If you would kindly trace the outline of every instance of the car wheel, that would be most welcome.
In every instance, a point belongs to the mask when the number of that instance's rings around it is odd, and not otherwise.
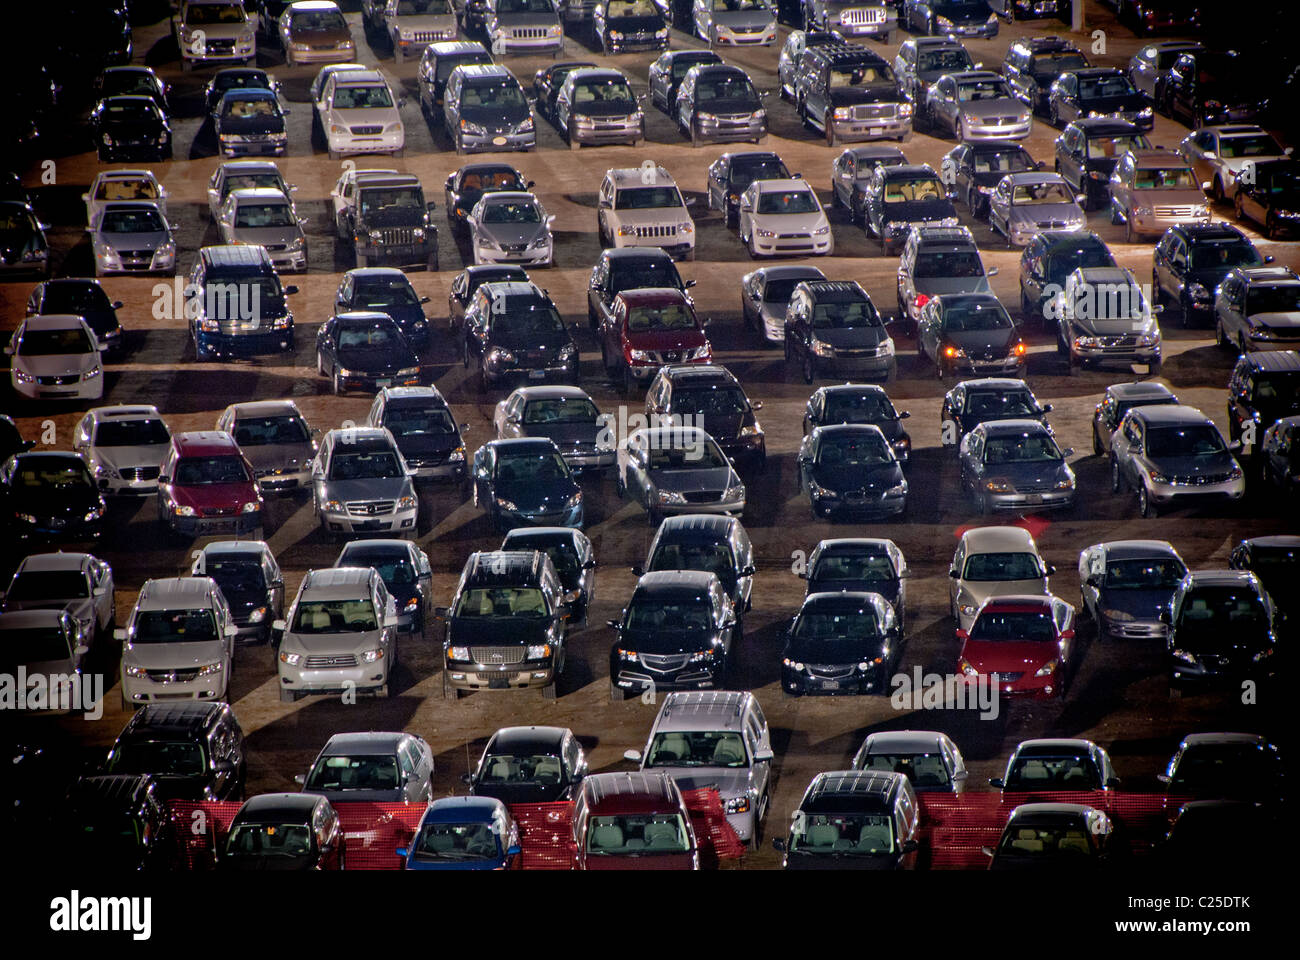
[[[1052,102],[1049,107],[1049,122],[1054,127],[1061,127],[1061,122],[1058,107],[1056,103]],[[1059,164],[1058,166],[1058,173],[1059,171]]]
[[[612,681],[610,683],[610,702],[624,702],[627,698],[627,691],[620,687]]]
[[[1157,516],[1157,507],[1150,497],[1146,486],[1143,484],[1138,491],[1138,502],[1140,515],[1144,518],[1151,518]]]
[[[1234,212],[1236,220],[1241,221],[1245,219],[1243,197],[1240,190],[1234,196]]]
[[[829,112],[832,108],[828,105],[827,113],[823,115],[823,123],[825,130],[825,134],[826,142],[829,147],[833,147],[837,145],[838,141],[833,117],[829,116]]]
[[[1123,492],[1124,480],[1118,465],[1118,461],[1112,455],[1111,462],[1111,493],[1116,494]]]
[[[1133,227],[1133,222],[1134,216],[1130,211],[1125,219],[1125,239],[1126,243],[1133,244],[1138,242],[1139,238]]]
[[[1092,438],[1092,446],[1094,455],[1099,456],[1103,455],[1104,451],[1097,431],[1096,424],[1094,423],[1091,430]]]
[[[992,512],[992,505],[989,495],[985,492],[977,495],[978,499],[979,511],[981,516],[989,516]]]
[[[1230,348],[1231,344],[1227,338],[1220,318],[1216,318],[1215,325],[1215,333],[1216,345],[1222,350],[1226,350]]]
[[[955,138],[959,143],[965,141],[965,133],[964,122],[962,119],[958,118],[954,123],[953,129]]]
[[[1213,180],[1211,190],[1211,200],[1216,203],[1221,203],[1226,200],[1226,196],[1221,177],[1216,175]]]
[[[802,373],[806,384],[814,383],[815,375],[815,369],[811,353],[810,351],[805,353],[802,366]]]
[[[336,368],[332,375],[332,393],[337,396],[342,394],[345,392],[343,384]]]
[[[699,147],[702,142],[697,120],[692,119],[689,130],[691,147]]]

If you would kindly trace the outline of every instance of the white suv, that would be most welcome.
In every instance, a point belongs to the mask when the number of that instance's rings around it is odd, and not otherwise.
[[[348,70],[334,73],[328,78],[315,105],[316,118],[327,145],[330,159],[337,159],[342,156],[372,153],[389,153],[400,157],[405,145],[405,131],[398,109],[404,101],[394,96],[392,88],[377,70]]]
[[[156,407],[151,405],[117,405],[91,409],[79,422],[74,435],[74,450],[82,454],[100,489],[107,494],[157,494],[161,463],[168,453],[171,437],[170,431]]]
[[[272,623],[272,639],[278,638],[277,663],[281,701],[292,702],[307,693],[364,691],[386,698],[390,673],[397,659],[397,639],[398,617],[395,603],[375,568],[341,567],[310,571],[303,580],[287,618]]]
[[[647,162],[643,167],[610,169],[606,172],[598,197],[598,231],[602,247],[658,246],[675,258],[694,260],[696,239],[695,228],[687,204],[673,178],[662,166],[654,166]]]
[[[121,666],[121,693],[124,710],[157,700],[195,699],[212,701],[226,699],[232,664],[234,637],[238,631],[220,588],[211,577],[149,579],[142,587],[127,626],[114,631],[115,638],[123,642]]]

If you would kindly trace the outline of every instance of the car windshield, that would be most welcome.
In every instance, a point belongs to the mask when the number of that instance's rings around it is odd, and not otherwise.
[[[976,553],[966,560],[963,579],[970,581],[987,582],[1036,580],[1045,577],[1045,572],[1039,557],[1033,553],[1021,552]]]
[[[858,394],[841,391],[826,394],[821,423],[876,423],[897,419],[897,413],[888,398],[882,393],[866,393]]]
[[[1103,788],[1091,759],[1086,753],[1069,755],[1051,756],[1026,756],[1018,757],[1005,778],[1004,790],[1093,790]]]
[[[233,826],[227,841],[225,855],[232,858],[247,857],[279,857],[294,858],[311,856],[313,848],[312,830],[307,824],[289,823],[268,824],[264,823],[238,823]]]
[[[892,819],[887,815],[843,814],[812,814],[799,811],[795,816],[790,836],[790,852],[817,855],[844,856],[869,856],[893,853],[895,849]]]
[[[655,551],[648,569],[654,571],[690,570],[715,573],[723,581],[734,581],[737,571],[734,555],[729,545],[725,543],[698,542],[694,543],[664,543]]]
[[[796,620],[791,637],[800,642],[799,646],[804,650],[798,655],[811,658],[820,642],[873,639],[878,636],[878,626],[874,612],[869,607],[860,610],[831,612],[815,611],[801,613]]]
[[[682,282],[674,264],[666,257],[656,259],[614,259],[610,261],[611,289],[615,291],[647,287],[656,287],[678,289],[682,289]]]
[[[114,749],[112,758],[107,767],[107,772],[113,774],[142,774],[201,777],[208,772],[202,747],[196,742],[180,741],[136,740],[132,739]]]
[[[706,632],[712,629],[713,624],[711,603],[707,592],[692,597],[664,598],[637,593],[628,607],[624,630],[632,633],[671,634],[684,631],[697,632]]]
[[[531,400],[525,406],[522,420],[526,424],[580,423],[593,423],[598,419],[599,413],[593,402],[585,397],[561,397]]]
[[[247,18],[242,3],[232,3],[219,4],[191,4],[188,8],[185,21],[187,25],[195,26],[206,25],[220,25],[246,22]]]
[[[888,84],[892,86],[895,82],[892,70],[882,62],[878,64],[865,64],[830,68],[829,87],[833,89],[861,88],[879,84]]]
[[[483,784],[558,784],[562,776],[563,766],[559,756],[548,754],[528,755],[494,754],[484,759],[478,783]]]
[[[135,644],[197,642],[210,642],[219,639],[216,621],[213,611],[207,607],[175,610],[145,610],[137,613],[131,642]]]
[[[770,9],[767,0],[713,0],[712,9],[716,12],[763,10]]]
[[[419,407],[409,406],[391,406],[384,412],[384,425],[397,438],[427,435],[449,435],[456,432],[457,426],[449,410],[440,406]]]
[[[749,405],[740,387],[719,386],[699,388],[680,388],[674,391],[670,399],[674,414],[710,415],[724,416],[742,414],[749,410]]]
[[[957,72],[967,69],[973,69],[974,65],[968,52],[964,49],[943,49],[934,51],[920,53],[917,58],[917,72],[941,72],[945,74]]]
[[[0,630],[0,639],[3,643],[3,648],[0,652],[0,666],[7,668],[23,664],[34,664],[51,661],[69,660],[70,654],[68,639],[63,630],[57,627],[11,629]]]
[[[918,253],[913,270],[913,278],[971,278],[984,276],[984,268],[978,252],[974,250],[962,250],[958,251],[943,251]]]
[[[527,188],[525,182],[517,171],[508,167],[466,171],[461,178],[460,189],[463,195],[470,196],[496,190],[525,192]]]
[[[1278,780],[1284,775],[1282,763],[1275,751],[1253,744],[1204,744],[1186,748],[1178,758],[1171,780],[1170,788],[1221,788],[1237,783],[1255,786]]]
[[[1136,149],[1147,149],[1151,147],[1150,141],[1144,134],[1135,134],[1130,136],[1111,136],[1091,138],[1086,140],[1088,159],[1117,159],[1129,151]]]
[[[521,484],[550,483],[571,478],[571,474],[561,455],[556,450],[548,450],[540,453],[504,454],[498,458],[495,478],[498,483],[514,483]]]
[[[28,327],[24,332],[20,341],[18,353],[21,356],[51,356],[94,352],[95,348],[85,330],[81,326],[62,329],[32,329]]]
[[[958,101],[963,102],[968,102],[1007,99],[1011,99],[1011,94],[1004,80],[991,78],[978,80],[961,82],[957,87]]]
[[[1037,417],[1041,412],[1029,391],[972,391],[967,394],[964,412],[972,417],[988,419],[1026,417]]]
[[[896,576],[892,562],[887,555],[876,553],[843,554],[842,553],[824,555],[819,559],[808,579],[819,582],[850,581],[883,582],[892,582]]]
[[[894,458],[891,448],[883,438],[878,436],[852,436],[848,437],[824,437],[818,448],[816,462],[819,466],[830,468],[851,468],[858,469],[878,466],[891,462]]]
[[[396,756],[389,754],[355,756],[339,755],[326,756],[319,759],[306,779],[303,789],[332,792],[339,791],[396,790],[401,786]]]
[[[254,228],[288,227],[295,225],[296,221],[292,207],[288,202],[272,202],[242,203],[238,205],[234,221],[235,227]]]
[[[378,450],[349,452],[339,447],[345,447],[346,441],[341,440],[330,460],[329,480],[395,479],[403,476],[402,466],[395,452],[388,450]]]
[[[1258,403],[1296,402],[1300,395],[1300,371],[1291,373],[1274,373],[1268,376],[1256,377],[1253,395],[1254,401]]]
[[[635,98],[626,80],[619,78],[608,78],[610,79],[587,80],[574,84],[573,99],[575,106],[587,103],[621,103],[630,106],[635,102]]]
[[[1081,78],[1079,84],[1079,98],[1084,99],[1093,99],[1128,96],[1134,96],[1137,92],[1128,77],[1118,74],[1095,78]]]
[[[224,592],[236,594],[254,592],[264,592],[267,586],[260,557],[251,556],[238,556],[211,554],[204,559],[203,574],[214,579]]]
[[[766,191],[759,194],[756,213],[767,215],[797,215],[818,212],[820,208],[812,190],[788,190]]]
[[[355,283],[353,295],[353,306],[358,309],[379,309],[396,306],[416,306],[420,301],[406,277],[397,278],[359,279]]]
[[[993,436],[988,438],[985,444],[983,462],[987,464],[1036,463],[1058,461],[1062,459],[1061,452],[1051,435],[1043,434],[1022,434],[1011,436]]]
[[[1262,265],[1263,259],[1253,244],[1245,240],[1223,243],[1198,244],[1192,247],[1190,259],[1192,269],[1197,270],[1220,269],[1225,271],[1234,267]]]
[[[11,492],[23,488],[46,488],[47,490],[72,492],[76,488],[94,487],[93,481],[87,468],[78,460],[71,462],[60,458],[52,462],[28,459],[22,460],[10,483]]]
[[[105,103],[103,107],[103,119],[107,121],[130,123],[138,123],[147,121],[162,122],[164,118],[153,100],[113,100]]]
[[[987,642],[1056,642],[1055,626],[1050,612],[1046,608],[1035,611],[984,611],[979,614],[970,629],[969,638],[974,641]]]
[[[450,5],[449,0],[399,0],[395,12],[397,16],[428,15],[447,15],[453,12]]]
[[[577,551],[571,541],[567,539],[558,542],[547,537],[534,539],[525,533],[518,536],[508,536],[502,548],[510,550],[537,550],[549,556],[558,574],[563,578],[577,576],[580,571]]]
[[[697,325],[693,314],[687,306],[676,304],[671,304],[662,306],[634,307],[629,309],[627,317],[627,328],[629,332],[641,332],[655,330],[674,330],[695,329]]]
[[[1144,590],[1163,589],[1170,590],[1177,586],[1187,569],[1176,559],[1143,558],[1109,561],[1106,566],[1105,585],[1108,590]]]
[[[873,754],[865,758],[860,769],[900,773],[906,776],[915,788],[947,787],[952,782],[944,758],[938,753],[912,754]]]
[[[512,79],[502,79],[474,83],[463,87],[461,95],[461,106],[470,108],[481,107],[500,109],[509,108],[526,108],[527,102],[517,82]]]
[[[1116,267],[1114,259],[1104,244],[1099,239],[1071,249],[1062,249],[1052,250],[1047,257],[1047,272],[1049,281],[1063,287],[1065,280],[1071,272],[1077,268],[1098,267]]]
[[[141,419],[137,420],[112,420],[99,423],[94,430],[93,444],[98,447],[142,446],[166,444],[170,439],[170,434],[165,424],[160,419]]]
[[[1300,563],[1300,548],[1284,547],[1271,547],[1267,548],[1256,546],[1251,552],[1251,569],[1271,574],[1282,570],[1293,569]]]
[[[884,184],[884,203],[927,201],[938,201],[946,198],[946,191],[941,182],[935,177],[927,177],[919,179],[891,179]]]
[[[146,178],[114,178],[101,180],[94,195],[96,200],[110,201],[155,200],[159,199],[159,191],[154,181]],[[59,286],[72,286],[70,285],[54,285],[47,289],[47,297]]]
[[[88,313],[105,312],[113,309],[104,291],[96,284],[56,284],[48,284],[44,289],[41,301],[41,312],[48,315],[55,314],[65,314],[84,315]]]
[[[511,297],[506,300],[507,309],[505,313],[492,317],[492,335],[503,343],[533,347],[537,347],[539,338],[557,335],[567,335],[567,331],[557,310],[551,303],[528,298]],[[525,305],[522,310],[518,305],[522,298]]]
[[[672,767],[695,766],[742,768],[748,766],[748,755],[740,733],[724,731],[691,732],[672,731],[656,733],[645,756],[645,767]]]
[[[606,856],[642,856],[648,854],[684,853],[690,850],[689,836],[680,814],[632,814],[612,816],[592,816],[587,835],[587,851],[589,855]]]
[[[338,562],[338,566],[349,566],[370,567],[376,571],[388,587],[404,587],[414,585],[417,581],[416,569],[404,554],[396,554],[391,550],[373,550],[362,546],[357,549],[346,549]],[[365,541],[354,541],[355,545]]]
[[[1035,162],[1024,149],[1015,148],[1002,151],[986,153],[975,153],[973,161],[973,165],[975,173],[1002,173],[1006,174],[1031,171],[1035,169]]]
[[[88,598],[91,593],[86,575],[78,570],[60,570],[56,571],[22,571],[14,578],[5,596],[6,602],[23,602],[79,599]]]
[[[293,13],[289,33],[294,34],[301,32],[338,32],[347,33],[348,29],[346,21],[341,13],[337,11],[307,11]]]
[[[614,208],[620,210],[628,210],[683,207],[683,201],[677,188],[673,186],[648,187],[627,188],[618,190],[615,195]]]
[[[405,210],[410,211],[423,211],[424,207],[421,189],[413,187],[364,188],[360,193],[360,205],[363,218],[373,217],[378,214]]]
[[[1012,329],[1015,325],[999,302],[964,303],[959,301],[954,303],[945,303],[943,313],[943,327],[949,332],[969,332]]]
[[[272,117],[280,114],[276,101],[270,98],[262,97],[244,99],[230,98],[225,100],[221,116],[225,119],[250,119]]]
[[[1037,78],[1043,78],[1049,81],[1054,80],[1063,73],[1091,66],[1088,61],[1081,53],[1074,51],[1060,51],[1056,52],[1034,54],[1031,69],[1032,74]]]
[[[540,223],[542,219],[541,212],[533,202],[494,202],[485,205],[481,219],[483,223]]]
[[[488,823],[467,823],[463,824],[439,822],[424,824],[411,846],[413,860],[423,862],[452,861],[456,862],[494,860],[500,856],[499,842]]]
[[[1166,168],[1140,168],[1134,171],[1134,188],[1140,190],[1195,190],[1200,188],[1193,171],[1189,168],[1164,167]]]
[[[375,348],[392,348],[400,342],[400,333],[391,321],[377,322],[372,321],[361,324],[341,325],[338,334],[338,349]]]
[[[689,51],[673,58],[672,63],[672,77],[674,81],[680,81],[694,67],[699,64],[720,63],[721,59],[715,54],[705,51]]]
[[[1180,606],[1177,628],[1180,637],[1192,637],[1200,639],[1221,639],[1226,643],[1231,638],[1247,639],[1250,634],[1269,627],[1269,615],[1261,597],[1249,586],[1199,587],[1184,597]]]
[[[741,192],[756,180],[777,179],[789,179],[789,172],[785,164],[778,159],[765,159],[757,161],[734,161],[730,168],[730,181],[734,191]]]
[[[1005,832],[998,849],[999,856],[1022,858],[1088,857],[1095,854],[1092,840],[1082,824],[1056,825],[1035,824],[1031,826],[1019,825],[1010,828]]]
[[[1209,423],[1176,427],[1161,427],[1149,429],[1146,439],[1146,454],[1153,458],[1170,458],[1216,456],[1226,452],[1226,447],[1217,429]]]
[[[696,84],[695,92],[697,101],[704,102],[715,100],[732,100],[749,101],[756,105],[758,100],[758,95],[748,77],[732,75],[715,76],[711,74]]]
[[[552,0],[499,0],[497,7],[498,14],[507,13],[554,13],[555,9]]]
[[[854,300],[818,302],[814,308],[811,325],[813,329],[843,329],[867,326],[881,326],[881,321],[871,301],[865,299],[861,300]]]
[[[1076,202],[1066,183],[1056,182],[1046,182],[1015,185],[1012,192],[1012,203],[1016,205],[1059,204],[1072,204]]]
[[[173,479],[173,484],[186,486],[193,485],[243,483],[251,480],[242,458],[235,456],[215,456],[213,457],[186,457],[177,462]]]
[[[1270,135],[1261,133],[1248,135],[1221,136],[1219,142],[1219,155],[1223,158],[1237,158],[1259,156],[1282,156],[1283,150]]]
[[[1271,286],[1253,286],[1248,290],[1246,300],[1246,312],[1248,316],[1267,313],[1287,313],[1300,312],[1300,284]]]
[[[134,95],[153,96],[158,92],[157,81],[150,75],[135,71],[118,71],[104,74],[101,90],[102,96],[115,96]]]
[[[156,209],[136,209],[132,210],[107,210],[100,221],[100,231],[107,234],[116,234],[166,232],[167,228],[162,218]]]
[[[549,615],[546,601],[540,587],[482,587],[465,589],[462,593],[454,614],[456,618],[503,618],[522,617],[540,619]]]
[[[269,188],[279,190],[283,193],[287,193],[287,187],[281,176],[277,173],[247,174],[230,175],[223,181],[223,198],[231,192],[238,189],[253,188]]]
[[[294,633],[309,634],[329,634],[366,632],[379,630],[379,626],[373,604],[367,596],[357,599],[341,599],[316,601],[308,600],[301,601],[298,605],[291,628]]]
[[[711,440],[703,441],[686,438],[682,440],[675,440],[669,437],[662,437],[647,451],[648,469],[652,471],[672,471],[702,469],[718,469],[726,466],[730,463],[715,442]]]
[[[493,63],[490,54],[472,52],[441,57],[437,57],[436,81],[441,84],[445,83],[457,66],[474,65],[481,64],[488,65]]]
[[[219,97],[226,92],[237,89],[273,89],[272,82],[267,74],[260,71],[241,71],[215,76],[213,83],[213,90]]]

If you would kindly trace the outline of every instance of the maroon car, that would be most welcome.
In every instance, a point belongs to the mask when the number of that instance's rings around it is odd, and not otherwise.
[[[998,597],[987,600],[978,611],[969,631],[958,629],[957,636],[963,643],[959,659],[959,671],[970,681],[984,680],[996,684],[1001,696],[1026,696],[1042,699],[1064,696],[1065,687],[1075,667],[1074,607],[1055,596],[1027,595]]]
[[[158,512],[160,522],[173,533],[190,537],[214,534],[227,534],[253,540],[262,540],[262,501],[253,469],[230,434],[216,431],[200,431],[176,434],[163,461],[159,480]]]
[[[574,806],[572,820],[575,848],[575,868],[582,870],[699,870],[699,851],[689,815],[679,788],[666,773],[624,772],[595,774],[585,777]]]
[[[615,297],[610,313],[604,316],[598,330],[605,369],[612,376],[621,378],[625,392],[631,392],[634,384],[647,384],[662,365],[697,362],[703,364],[712,363],[711,346],[691,302],[682,291],[671,288],[640,288],[622,292]]]

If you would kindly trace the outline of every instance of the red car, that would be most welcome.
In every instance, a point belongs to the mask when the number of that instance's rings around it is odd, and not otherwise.
[[[1026,696],[1044,700],[1063,696],[1075,666],[1075,609],[1056,596],[1011,595],[988,599],[978,610],[969,630],[957,629],[957,636],[963,643],[958,664],[960,672],[972,682],[985,678],[996,683],[1001,696]]]
[[[252,467],[230,434],[216,431],[177,433],[163,461],[159,479],[158,509],[160,522],[173,533],[191,537],[213,534],[228,534],[254,540],[262,540],[262,500]]]
[[[690,818],[681,793],[675,781],[665,773],[648,772],[596,773],[584,778],[574,805],[572,820],[576,870],[699,870],[699,852]]]
[[[605,369],[612,376],[621,376],[625,391],[630,392],[634,384],[647,384],[662,365],[668,364],[712,362],[711,346],[704,332],[704,326],[696,317],[693,305],[683,292],[672,288],[641,288],[622,292],[616,296],[609,314],[604,315],[598,332]]]

